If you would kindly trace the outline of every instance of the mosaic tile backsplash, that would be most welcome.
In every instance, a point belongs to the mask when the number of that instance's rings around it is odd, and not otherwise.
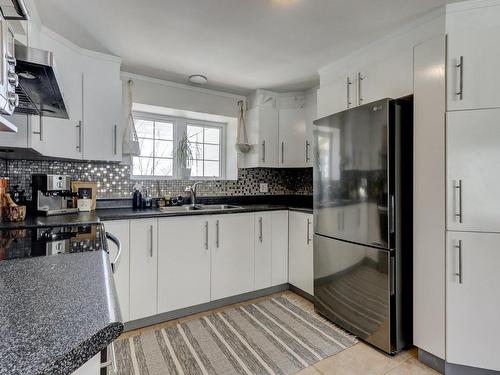
[[[31,196],[31,174],[38,173],[70,175],[74,180],[85,181],[96,181],[98,187],[97,198],[126,198],[131,196],[135,184],[141,184],[152,196],[157,197],[169,193],[173,195],[185,195],[184,188],[196,181],[176,180],[139,180],[130,178],[130,166],[117,164],[98,162],[57,161],[7,160],[0,160],[0,170],[3,176],[10,178],[9,186],[19,185],[20,190],[26,190],[28,200]],[[238,180],[229,181],[221,180],[209,180],[198,186],[198,195],[203,196],[235,196],[258,195],[312,195],[312,168],[286,169],[270,169],[257,168],[253,169],[240,169],[238,173]],[[269,193],[259,193],[259,183],[268,183]]]

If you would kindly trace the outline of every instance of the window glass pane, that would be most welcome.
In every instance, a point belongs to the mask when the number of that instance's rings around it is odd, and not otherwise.
[[[163,157],[161,158],[169,157],[169,158],[173,157],[173,142],[171,141],[156,140],[155,143],[155,157]]]
[[[153,158],[135,157],[133,157],[133,175],[152,175],[153,171]]]
[[[155,124],[155,138],[159,139],[168,140],[173,140],[173,123],[169,122],[160,122],[156,121]]]
[[[215,177],[219,176],[219,162],[217,161],[205,161],[204,164],[204,176],[209,177]]]
[[[203,162],[198,160],[194,160],[191,167],[191,176],[203,176]]]
[[[153,138],[153,121],[141,120],[142,119],[137,119],[136,118],[135,123],[136,130],[138,137]]]
[[[193,159],[203,159],[203,153],[204,145],[201,143],[192,143],[191,142],[190,147],[193,157]]]
[[[150,139],[139,138],[141,156],[149,157],[153,157],[153,150],[154,140]]]
[[[202,143],[203,141],[203,127],[194,126],[192,125],[188,125],[187,128],[187,134],[189,142],[197,142]]]
[[[155,159],[155,163],[154,174],[156,176],[172,176],[173,174],[173,160],[171,159]]]
[[[219,146],[217,145],[210,145],[206,144],[205,146],[204,144],[204,159],[213,160],[219,160]]]
[[[206,143],[216,144],[220,144],[220,129],[218,128],[205,128],[204,141]]]

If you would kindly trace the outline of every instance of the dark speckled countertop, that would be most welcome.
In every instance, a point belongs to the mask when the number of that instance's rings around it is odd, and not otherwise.
[[[108,256],[104,250],[88,252],[49,256],[6,261],[0,262],[0,375],[31,374],[69,374],[109,345],[123,330],[121,319]]]

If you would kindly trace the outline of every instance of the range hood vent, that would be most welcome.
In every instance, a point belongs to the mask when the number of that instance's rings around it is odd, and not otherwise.
[[[19,77],[19,85],[16,89],[16,92],[19,96],[19,104],[14,113],[22,113],[42,116],[68,119],[69,118],[60,87],[58,83],[57,71],[55,69],[53,53],[51,52],[34,48],[29,48],[20,44],[15,44],[15,56],[17,61],[16,72]]]
[[[28,12],[23,0],[0,0],[0,9],[4,19],[9,20],[28,20],[29,18]]]

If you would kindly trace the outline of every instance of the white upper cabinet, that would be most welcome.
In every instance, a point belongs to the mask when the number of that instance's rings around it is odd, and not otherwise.
[[[500,185],[500,177],[496,171],[500,163],[500,109],[448,112],[447,117],[447,230],[500,232],[500,197],[497,192]]]
[[[284,108],[279,110],[279,150],[280,154],[279,159],[279,165],[283,167],[303,167],[307,164],[306,159],[306,150],[308,147],[306,144],[306,123],[304,105],[298,108]]]
[[[498,340],[500,333],[500,327],[498,323],[498,316],[500,309],[500,294],[497,289],[500,284],[500,250],[498,246],[500,239],[500,234],[482,233],[448,232],[447,239],[446,283],[447,287],[446,298],[447,302],[446,315],[446,361],[450,363],[499,371],[500,367],[500,348]]]
[[[200,304],[210,302],[210,260],[211,244],[210,229],[212,225],[211,216],[189,216],[183,217],[162,218],[158,220],[158,314]]]
[[[246,112],[246,121],[248,137],[252,148],[245,156],[245,167],[249,168],[260,167],[283,167],[287,168],[312,166],[312,123],[316,116],[316,91],[306,93],[294,93],[278,94],[262,90],[258,90],[248,101],[250,109]],[[308,108],[307,103],[313,101],[313,108]]]
[[[227,215],[217,215],[212,218],[214,222],[213,230],[211,272],[211,299],[215,300],[252,291],[254,286],[254,214],[229,214]]]
[[[59,38],[51,33],[50,35],[44,34],[40,35],[40,44],[33,47],[47,50],[53,52],[55,64],[55,68],[58,74],[58,84],[63,96],[69,119],[63,119],[47,117],[30,116],[32,137],[38,140],[38,145],[34,148],[45,156],[73,159],[82,159],[83,155],[82,142],[82,130],[80,126],[82,118],[82,65],[81,56],[78,51],[66,44]]]
[[[87,160],[121,161],[122,153],[122,130],[120,117],[122,113],[122,85],[120,77],[120,60],[112,57],[104,57],[84,56],[85,62],[83,73],[83,158]]]
[[[345,74],[347,75],[342,75],[327,84],[322,84],[318,91],[317,106],[318,118],[326,117],[332,114],[340,112],[356,105],[357,99],[355,84],[355,74]]]
[[[270,98],[269,101],[258,105],[250,109],[246,113],[246,123],[249,142],[252,146],[251,151],[245,155],[247,167],[274,167],[278,166],[278,113],[276,106],[275,98]]]
[[[456,11],[455,7],[451,7],[451,11],[447,15],[448,54],[447,71],[447,105],[449,111],[500,107],[500,91],[498,87],[498,62],[500,58],[500,44],[497,39],[500,34],[500,5],[485,8],[473,7],[467,9]],[[458,3],[457,7],[464,5]]]

